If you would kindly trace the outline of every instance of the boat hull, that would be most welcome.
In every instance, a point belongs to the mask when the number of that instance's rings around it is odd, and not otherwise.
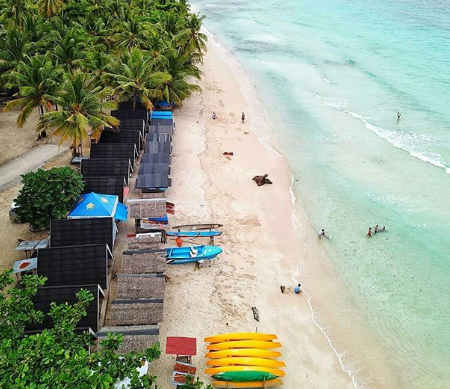
[[[278,379],[272,379],[274,380],[263,381],[241,382],[219,381],[213,381],[212,384],[213,387],[222,388],[260,388],[258,387],[264,388],[278,386],[282,386],[283,384],[282,380]]]
[[[214,343],[207,346],[207,350],[223,350],[237,348],[242,348],[273,349],[281,347],[281,343],[277,342],[267,341],[242,340],[244,341],[233,341],[218,343]]]
[[[230,349],[211,352],[206,354],[206,358],[216,359],[232,357],[245,357],[268,358],[277,358],[282,356],[281,352],[270,350],[258,349],[243,348],[239,349]]]
[[[196,262],[200,260],[209,260],[214,258],[222,252],[221,248],[217,246],[186,246],[187,247],[172,247],[166,249],[166,258],[176,261],[181,260],[187,261],[183,263],[189,263]],[[197,255],[194,257],[191,256],[191,249],[192,247],[197,251]]]
[[[204,338],[205,342],[212,343],[216,343],[228,341],[243,340],[258,340],[262,341],[271,340],[277,339],[277,336],[273,334],[269,334],[250,332],[234,333],[221,334],[208,337]]]
[[[281,361],[277,360],[261,358],[249,357],[226,357],[228,358],[214,359],[207,361],[207,365],[212,366],[234,366],[238,365],[247,366],[259,366],[275,368],[284,367],[285,363]]]
[[[267,367],[257,366],[226,366],[222,367],[209,368],[205,369],[205,373],[211,375],[215,378],[219,380],[228,381],[244,382],[251,381],[261,381],[273,379],[280,377],[285,375],[284,371]]]

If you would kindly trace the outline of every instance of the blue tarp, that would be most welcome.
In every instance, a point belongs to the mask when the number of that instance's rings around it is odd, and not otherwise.
[[[173,113],[170,111],[153,111],[151,114],[151,118],[173,118]]]
[[[164,107],[172,107],[176,104],[174,103],[170,103],[167,101],[166,100],[162,101],[161,100],[157,102],[157,106]]]
[[[118,220],[127,220],[127,207],[122,204],[118,201],[118,196],[114,195],[106,195],[92,192],[87,194],[83,194],[75,203],[68,216],[70,218],[102,217],[109,217],[113,216]]]

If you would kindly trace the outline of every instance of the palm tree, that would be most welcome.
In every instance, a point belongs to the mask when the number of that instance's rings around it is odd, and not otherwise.
[[[172,76],[165,72],[158,72],[154,71],[155,65],[153,57],[149,55],[144,55],[144,52],[136,48],[129,52],[125,52],[120,61],[111,63],[105,76],[115,87],[115,92],[118,92],[120,101],[127,101],[132,100],[134,111],[139,100],[148,110],[153,108],[151,100],[155,98],[160,98],[162,94],[161,89],[162,85],[170,81]]]
[[[58,31],[54,33],[54,46],[53,55],[57,64],[66,66],[71,70],[75,69],[83,64],[83,62],[87,55],[88,44],[90,39],[88,34],[83,30],[72,28],[67,31],[65,35],[61,35]]]
[[[196,79],[200,79],[201,75],[201,71],[192,63],[188,56],[180,55],[174,50],[165,56],[167,57],[168,63],[165,70],[173,77],[169,81],[164,83],[161,90],[164,98],[169,102],[173,102],[181,104],[183,100],[192,95],[193,92],[196,92],[201,90],[200,86],[188,82],[187,79],[191,78]]]
[[[45,15],[49,18],[57,14],[61,11],[64,6],[64,2],[61,0],[39,0],[37,1],[37,5],[38,7],[40,12]]]
[[[1,4],[0,17],[5,20],[13,21],[14,23],[13,25],[22,30],[25,16],[29,11],[30,6],[27,0],[3,0]]]
[[[136,15],[130,14],[125,18],[127,19],[118,25],[118,31],[115,35],[116,46],[119,50],[136,48],[149,49],[149,40],[151,37],[156,35],[156,29],[148,22],[139,21]]]
[[[25,124],[28,118],[34,109],[38,107],[39,116],[42,117],[45,111],[50,111],[53,107],[52,102],[56,95],[59,83],[60,69],[55,69],[48,55],[43,56],[37,55],[33,57],[26,57],[25,61],[18,64],[17,69],[9,75],[10,81],[6,87],[18,87],[19,91],[16,95],[17,99],[11,101],[6,104],[5,111],[9,111],[14,108],[19,107],[20,112],[17,118],[17,125],[20,129]],[[39,137],[46,134],[39,134]]]
[[[6,36],[2,43],[2,47],[0,49],[0,74],[3,82],[0,82],[1,85],[6,82],[8,74],[16,67],[19,62],[25,58],[31,47],[31,45],[28,34],[14,28],[7,31]]]
[[[187,19],[183,30],[174,37],[175,41],[180,48],[182,54],[196,54],[201,61],[203,55],[207,50],[206,42],[208,38],[205,34],[200,32],[201,24],[205,17],[193,14]]]
[[[105,97],[112,92],[108,88],[104,89],[100,86],[96,86],[93,78],[86,74],[77,71],[75,74],[67,74],[64,83],[61,94],[55,100],[58,104],[61,110],[55,111],[47,112],[40,118],[37,129],[38,131],[50,129],[53,129],[52,135],[60,136],[60,144],[69,139],[71,140],[74,154],[79,146],[90,139],[91,136],[96,136],[105,128],[117,127],[119,123],[118,119],[104,112],[109,109],[115,109],[117,105],[114,101],[105,101]]]

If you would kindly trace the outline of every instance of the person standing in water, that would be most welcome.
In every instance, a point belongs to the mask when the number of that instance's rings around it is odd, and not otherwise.
[[[401,113],[399,112],[397,112],[397,120],[399,121],[401,117]]]
[[[319,238],[322,238],[323,235],[323,237],[327,237],[327,236],[323,228],[319,233],[318,236],[319,234]]]
[[[367,233],[367,237],[371,237],[372,235],[372,229],[370,226],[369,229]]]
[[[376,225],[374,231],[374,233],[377,233],[379,228],[378,225]]]

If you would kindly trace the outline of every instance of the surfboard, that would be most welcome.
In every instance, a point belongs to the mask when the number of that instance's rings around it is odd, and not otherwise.
[[[252,366],[261,366],[275,368],[282,367],[286,366],[284,362],[277,360],[261,358],[249,357],[229,357],[227,358],[208,360],[206,365],[213,366],[231,366],[235,365]]]
[[[243,348],[241,349],[232,349],[216,351],[207,353],[206,356],[208,358],[214,359],[232,357],[236,356],[239,357],[246,357],[269,358],[276,358],[282,356],[281,352],[271,350],[257,349]]]
[[[207,348],[209,350],[223,350],[237,348],[250,348],[269,349],[280,348],[282,343],[277,342],[267,341],[245,340],[241,341],[231,341],[219,343],[213,343],[208,345]]]
[[[267,367],[259,366],[224,366],[220,367],[209,368],[205,369],[205,373],[211,375],[215,378],[220,380],[240,382],[241,381],[259,381],[271,379],[285,375],[284,371]]]
[[[245,333],[230,333],[211,336],[204,338],[205,342],[212,343],[216,343],[228,341],[241,340],[261,340],[261,341],[277,339],[277,336],[273,334],[256,333],[250,332]]]
[[[213,381],[212,384],[213,387],[224,388],[257,388],[259,387],[264,388],[276,386],[282,386],[283,382],[279,379],[275,379],[266,381],[242,382],[238,382],[220,381]]]

